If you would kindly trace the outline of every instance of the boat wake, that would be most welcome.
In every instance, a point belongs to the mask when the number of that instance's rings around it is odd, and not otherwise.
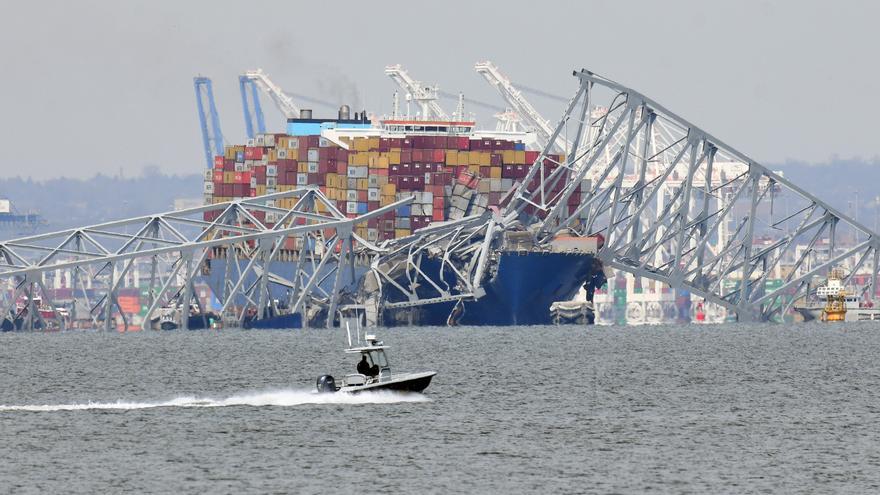
[[[129,410],[163,408],[209,408],[235,406],[275,406],[288,407],[305,405],[340,404],[388,404],[410,402],[430,402],[429,398],[420,394],[405,394],[389,391],[380,391],[358,394],[321,394],[311,391],[286,389],[235,395],[220,399],[185,396],[162,402],[92,402],[68,404],[42,405],[0,405],[0,412],[15,411],[45,412],[91,410]]]

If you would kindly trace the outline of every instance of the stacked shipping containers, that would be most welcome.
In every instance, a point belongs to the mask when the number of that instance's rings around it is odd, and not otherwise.
[[[371,242],[407,236],[433,222],[460,218],[500,206],[506,194],[525,178],[531,166],[538,159],[538,152],[525,150],[522,143],[505,140],[447,136],[370,137],[346,138],[339,145],[317,135],[293,136],[282,134],[261,134],[244,146],[227,146],[224,155],[215,157],[213,170],[205,171],[205,202],[215,203],[291,190],[307,185],[319,186],[324,195],[335,202],[338,210],[351,218],[414,195],[415,201],[357,227],[357,234]],[[549,175],[565,157],[552,154],[544,163],[544,173]],[[287,209],[294,207],[296,198],[279,199],[275,206]],[[258,219],[271,225],[277,220],[272,214],[258,215]],[[568,201],[572,212],[581,199],[579,191]],[[553,190],[558,192],[566,181],[562,178]],[[207,212],[204,219],[213,221],[216,213]]]

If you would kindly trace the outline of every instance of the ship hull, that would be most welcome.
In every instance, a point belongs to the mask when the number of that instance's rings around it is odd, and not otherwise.
[[[597,275],[603,279],[601,267],[592,255],[581,254],[532,252],[499,252],[496,275],[484,284],[485,296],[472,301],[463,301],[461,313],[450,318],[455,308],[456,302],[441,303],[423,306],[416,311],[414,323],[425,325],[448,325],[453,319],[455,324],[482,326],[544,325],[553,323],[550,307],[555,301],[570,301],[585,283],[594,279]],[[422,268],[429,274],[438,275],[439,263],[423,263]],[[393,314],[386,318],[385,324],[399,324],[402,318]]]

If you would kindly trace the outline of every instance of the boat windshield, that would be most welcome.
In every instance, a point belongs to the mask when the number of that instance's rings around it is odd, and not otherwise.
[[[383,349],[368,351],[365,354],[367,355],[371,365],[377,365],[380,369],[388,367],[388,362]]]

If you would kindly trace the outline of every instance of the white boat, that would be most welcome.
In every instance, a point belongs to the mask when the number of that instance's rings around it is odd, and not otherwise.
[[[829,298],[843,296],[845,312],[844,321],[880,321],[880,308],[868,307],[861,303],[861,297],[859,293],[864,291],[858,291],[853,287],[844,287],[845,273],[841,268],[833,268],[825,284],[817,287],[816,292],[818,303],[802,306],[795,306],[794,309],[803,316],[805,321],[821,320]]]
[[[365,307],[358,305],[347,305],[339,309],[340,324],[346,328],[349,346],[344,353],[360,356],[357,373],[344,375],[338,385],[332,375],[323,375],[318,378],[316,384],[317,391],[321,393],[357,393],[371,391],[387,390],[403,392],[422,392],[430,383],[436,372],[431,371],[411,373],[392,373],[386,352],[389,347],[372,335],[364,333],[362,341],[361,337],[363,317],[365,313]],[[352,340],[352,330],[356,335]]]

